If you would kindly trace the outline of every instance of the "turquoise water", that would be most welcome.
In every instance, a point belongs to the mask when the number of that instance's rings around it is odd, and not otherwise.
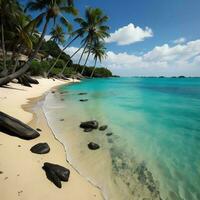
[[[83,111],[88,116],[102,121],[109,126],[115,137],[112,142],[116,142],[121,151],[126,152],[126,156],[134,157],[140,162],[144,162],[148,169],[152,174],[160,189],[161,195],[163,199],[172,199],[199,200],[200,198],[200,99],[200,79],[196,78],[175,79],[171,78],[112,78],[110,79],[99,79],[87,80],[80,83],[68,86],[64,86],[59,90],[68,92],[66,102],[72,101],[76,102],[77,107],[83,107]],[[88,98],[89,101],[83,103],[79,102],[79,98]],[[86,92],[89,94],[81,96],[76,95],[80,92]]]

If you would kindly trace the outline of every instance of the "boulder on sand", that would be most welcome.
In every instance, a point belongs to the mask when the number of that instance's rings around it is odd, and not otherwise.
[[[40,135],[37,131],[33,129],[29,126],[25,124],[19,120],[15,118],[8,115],[7,114],[0,111],[0,131],[1,131],[7,134],[18,137],[24,139],[28,140],[33,139],[39,136]]]
[[[60,188],[62,187],[61,182],[62,181],[66,181],[64,182],[68,181],[70,173],[70,170],[64,167],[59,165],[46,162],[45,161],[43,168],[45,171],[48,179],[53,182],[56,186]]]
[[[33,153],[40,154],[45,154],[49,152],[50,150],[50,148],[48,144],[46,143],[39,143],[35,145],[29,150]]]
[[[99,129],[101,131],[103,131],[107,129],[109,127],[106,125],[102,125],[104,126],[100,126]]]
[[[92,150],[96,150],[100,148],[101,147],[97,144],[93,142],[91,142],[88,144],[88,148]]]
[[[110,136],[114,134],[111,132],[110,133],[106,133],[106,136]]]
[[[98,122],[95,120],[90,121],[83,122],[80,124],[80,128],[87,129],[91,128],[92,129],[97,129],[98,127]]]

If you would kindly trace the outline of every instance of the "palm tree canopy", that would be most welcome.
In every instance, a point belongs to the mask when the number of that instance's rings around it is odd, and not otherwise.
[[[103,58],[105,58],[107,54],[106,55],[106,50],[105,43],[101,41],[94,41],[96,42],[92,43],[92,45],[87,48],[90,48],[91,49],[91,53],[93,54],[95,60],[99,60],[101,62]]]
[[[30,9],[28,10],[34,11],[38,11],[38,10],[42,12],[39,16],[41,16],[41,22],[44,16],[46,17],[46,20],[54,19],[54,24],[56,23],[56,19],[59,18],[60,22],[67,27],[70,32],[72,30],[72,26],[62,13],[68,13],[73,15],[77,15],[77,11],[73,6],[73,0],[67,0],[69,1],[63,0],[33,0],[28,3],[26,8],[25,10]]]
[[[108,18],[102,11],[101,9],[97,8],[92,8],[90,7],[86,9],[85,14],[85,19],[80,17],[75,19],[75,20],[80,26],[81,27],[77,30],[73,32],[73,34],[82,36],[83,37],[84,35],[84,40],[83,38],[82,43],[86,44],[95,40],[103,40],[107,37],[109,37],[109,32],[108,34],[109,27],[104,24],[107,22]]]
[[[51,33],[50,31],[51,37],[52,40],[53,38],[53,41],[63,44],[65,40],[65,33],[63,31],[62,27],[58,25],[56,25],[56,27],[52,29]]]

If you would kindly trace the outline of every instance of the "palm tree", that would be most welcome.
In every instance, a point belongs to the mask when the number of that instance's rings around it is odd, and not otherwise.
[[[42,11],[42,13],[37,17],[38,21],[38,23],[45,19],[43,29],[36,47],[32,53],[31,54],[27,62],[17,71],[3,78],[0,78],[0,86],[6,84],[15,78],[19,77],[23,74],[29,69],[31,61],[34,59],[40,48],[42,44],[42,42],[46,33],[47,28],[50,20],[53,19],[55,23],[58,17],[59,18],[61,23],[65,24],[67,27],[71,28],[71,26],[67,19],[62,15],[62,12],[66,12],[74,14],[78,14],[76,10],[73,6],[73,2],[72,0],[68,0],[67,5],[64,0],[32,0],[34,1],[29,1],[27,8],[33,11]]]
[[[74,31],[74,32],[70,34],[70,39],[72,36],[72,40],[68,43],[64,47],[56,59],[54,63],[51,67],[47,73],[47,78],[49,75],[49,74],[52,70],[54,68],[63,52],[77,39],[78,39],[78,38],[83,36],[84,32],[81,31],[83,30],[78,30]],[[67,62],[62,71],[64,72],[65,69],[69,62]],[[75,54],[74,54],[70,57],[72,58]],[[78,52],[77,50],[76,54]]]
[[[84,44],[78,48],[70,57],[70,58],[66,63],[63,68],[60,74],[60,76],[62,76],[66,68],[70,62],[73,57],[84,47]]]
[[[103,25],[107,22],[108,18],[102,11],[101,9],[97,8],[92,8],[90,7],[86,9],[85,14],[85,19],[81,18],[76,18],[75,20],[78,24],[79,22],[80,28],[76,31],[84,33],[85,36],[82,42],[85,46],[80,57],[78,64],[80,64],[82,58],[86,50],[92,43],[96,41],[101,40],[103,41],[106,37],[109,37],[109,32],[108,34],[109,27],[105,25]],[[91,52],[90,48],[89,48],[86,60],[84,66],[86,65]],[[83,67],[83,69],[81,73],[82,74],[84,73],[85,67]]]
[[[0,11],[1,29],[1,42],[2,46],[3,62],[3,71],[1,73],[0,77],[7,75],[8,71],[6,64],[6,56],[5,39],[5,30],[6,26],[4,25],[8,25],[10,21],[11,23],[13,18],[14,20],[14,15],[15,17],[17,13],[21,11],[20,8],[20,7],[16,0],[0,0]]]
[[[92,55],[93,53],[94,59],[94,67],[92,72],[90,76],[91,77],[93,77],[96,67],[96,64],[99,59],[100,63],[105,56],[106,58],[106,52],[105,43],[98,41],[96,42],[94,42],[90,48],[91,50]]]
[[[51,36],[50,40],[51,38],[54,42],[63,44],[65,40],[65,33],[63,31],[62,27],[60,25],[56,25],[56,27],[52,29],[51,33],[50,31]]]

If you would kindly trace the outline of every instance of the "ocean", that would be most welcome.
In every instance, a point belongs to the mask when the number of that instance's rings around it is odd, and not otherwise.
[[[56,93],[49,93],[44,102],[43,108],[49,124],[57,138],[64,144],[67,155],[67,159],[79,172],[82,175],[95,185],[102,189],[105,199],[121,200],[142,199],[195,200],[200,200],[200,86],[200,78],[130,78],[91,79],[82,81],[83,82],[60,87]],[[104,131],[96,130],[86,134],[79,126],[82,121],[97,120],[100,125],[108,125],[108,129]],[[100,145],[100,149],[95,151],[90,151],[86,145],[90,142],[95,142]],[[80,99],[89,99],[85,102],[81,102]],[[79,95],[79,93],[88,93],[84,95]],[[113,133],[109,136],[105,133]]]

